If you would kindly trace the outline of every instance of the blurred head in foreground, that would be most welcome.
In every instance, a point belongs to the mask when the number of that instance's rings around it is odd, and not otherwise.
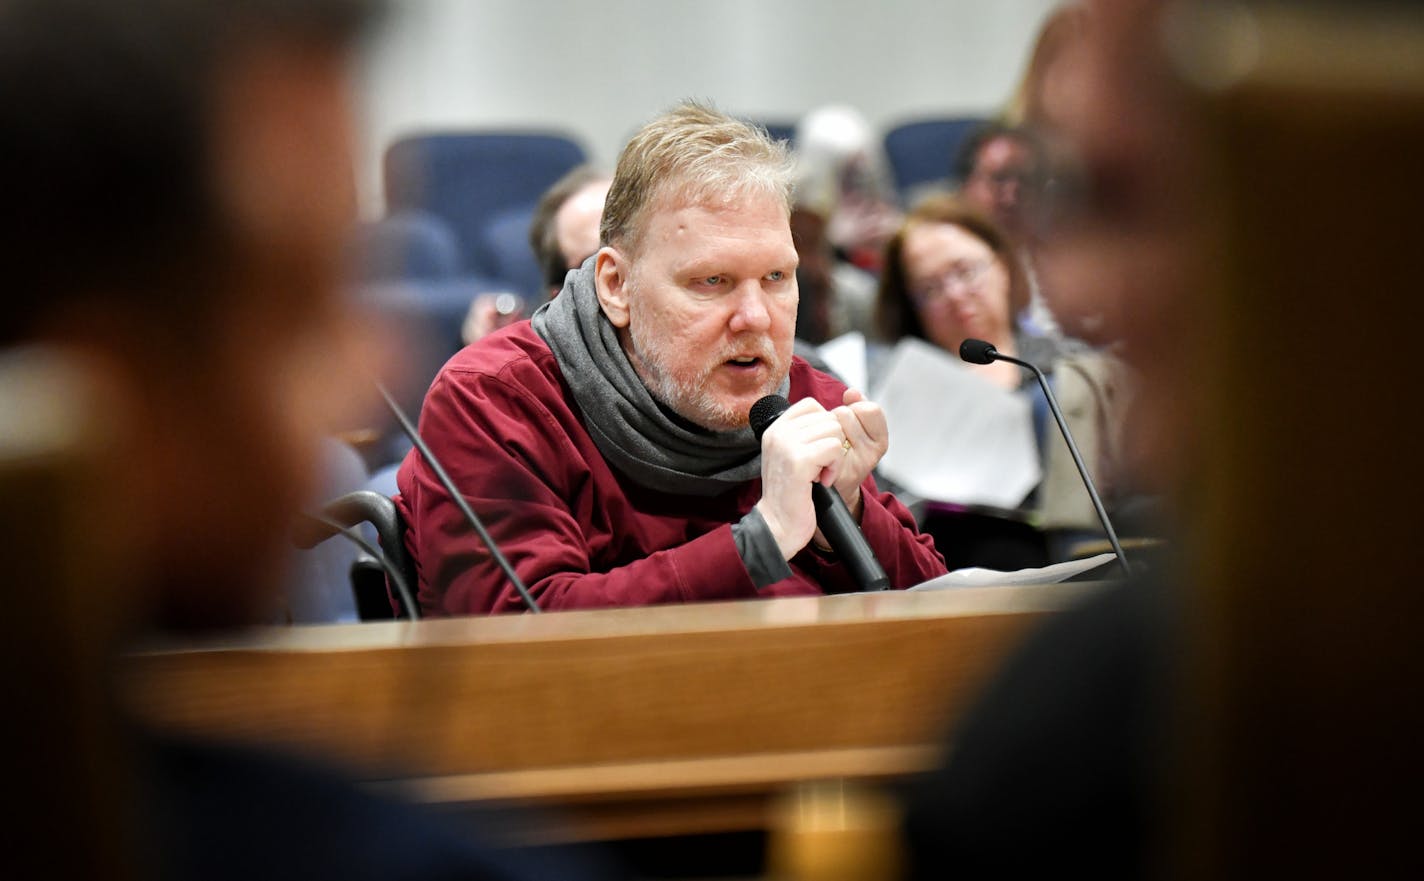
[[[371,15],[370,4],[353,0],[144,0],[115,4],[60,0],[8,0],[0,4],[0,127],[3,150],[0,248],[11,294],[0,318],[0,344],[39,344],[66,354],[96,375],[117,417],[107,440],[114,459],[92,503],[110,506],[134,579],[146,586],[160,623],[235,625],[260,614],[265,600],[253,586],[270,582],[293,510],[309,489],[319,435],[352,424],[354,398],[338,385],[354,372],[357,339],[350,307],[341,297],[342,244],[354,215],[346,70],[348,52]]]

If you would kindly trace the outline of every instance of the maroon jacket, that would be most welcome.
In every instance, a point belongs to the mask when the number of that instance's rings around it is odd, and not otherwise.
[[[793,576],[757,591],[736,549],[730,528],[761,498],[760,479],[713,498],[668,494],[643,488],[610,468],[589,434],[551,351],[526,320],[462,350],[443,368],[427,394],[420,417],[420,433],[541,606],[547,610],[822,593],[856,590],[845,567],[808,547],[790,561]],[[419,570],[418,602],[429,615],[451,615],[522,611],[521,599],[417,450],[399,468],[397,504],[408,525],[406,542]],[[918,533],[911,512],[867,478],[861,529],[896,588],[909,587],[947,571],[929,536]],[[840,405],[844,385],[795,358],[790,373],[790,401],[811,395],[828,408]]]

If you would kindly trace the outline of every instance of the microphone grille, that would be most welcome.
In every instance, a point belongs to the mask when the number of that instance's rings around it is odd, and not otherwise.
[[[762,397],[753,404],[749,412],[749,424],[759,442],[767,428],[789,408],[790,404],[788,400],[780,395],[773,394]]]
[[[975,364],[990,364],[998,354],[996,348],[991,344],[982,340],[970,338],[962,341],[959,349],[959,353],[962,360]]]

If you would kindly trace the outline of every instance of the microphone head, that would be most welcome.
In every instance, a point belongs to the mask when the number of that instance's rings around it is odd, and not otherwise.
[[[759,443],[767,428],[790,407],[789,401],[780,395],[772,394],[763,397],[753,404],[749,412],[749,423]]]
[[[983,365],[993,362],[999,354],[994,345],[982,340],[970,338],[962,341],[959,350],[959,354],[962,360],[970,363]]]

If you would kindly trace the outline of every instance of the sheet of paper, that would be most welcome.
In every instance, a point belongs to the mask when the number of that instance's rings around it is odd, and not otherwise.
[[[886,412],[891,444],[878,469],[887,477],[916,495],[928,500],[1016,508],[1041,479],[1040,457],[1033,431],[1031,405],[1026,396],[999,388],[938,347],[917,339],[901,340],[887,359],[886,368],[872,396]]]
[[[848,386],[869,395],[867,372],[866,339],[859,331],[851,331],[824,343],[817,348],[817,352],[836,375]]]
[[[1033,568],[1011,571],[1001,571],[975,567],[956,570],[908,589],[912,590],[930,590],[961,587],[1024,585],[1058,583],[1114,562],[1116,558],[1113,553],[1104,553],[1089,558],[1069,561],[1039,568]]]

